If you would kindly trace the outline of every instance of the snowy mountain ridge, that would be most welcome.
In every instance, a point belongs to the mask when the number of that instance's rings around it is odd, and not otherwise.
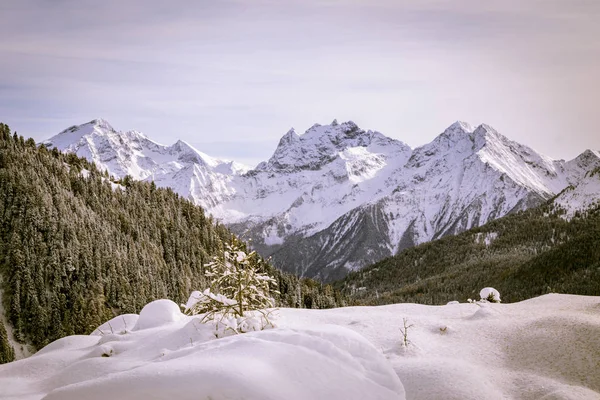
[[[117,132],[105,120],[99,119],[62,132],[45,143],[87,158],[117,177],[128,174],[137,179],[153,180],[158,186],[169,187],[203,207],[212,215],[230,226],[235,232],[253,240],[253,245],[264,256],[272,256],[274,263],[282,269],[304,276],[317,277],[328,280],[342,277],[350,269],[357,269],[411,246],[481,225],[490,220],[536,205],[553,197],[569,186],[577,186],[586,179],[588,172],[600,166],[600,153],[589,150],[570,161],[554,160],[505,137],[488,125],[473,127],[464,122],[455,122],[430,143],[413,150],[406,144],[375,131],[364,131],[351,121],[326,125],[315,124],[301,135],[292,129],[283,136],[270,159],[251,169],[231,161],[214,159],[180,140],[171,146],[160,145],[137,131]]]
[[[188,164],[197,164],[212,171],[223,174],[237,174],[246,172],[249,168],[241,164],[226,160],[215,159],[199,151],[181,139],[169,147],[153,141],[141,132],[133,130],[124,132],[115,130],[106,120],[100,118],[78,126],[70,127],[44,143],[57,147],[63,151],[76,153],[93,160],[101,169],[106,169],[112,174],[119,177],[129,174],[135,179],[140,180],[145,179],[153,173],[160,173],[171,170],[179,169]]]

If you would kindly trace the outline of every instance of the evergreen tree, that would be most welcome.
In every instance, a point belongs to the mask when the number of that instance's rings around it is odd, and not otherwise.
[[[0,364],[7,363],[13,361],[15,357],[14,350],[8,341],[8,337],[6,329],[2,321],[0,319]]]

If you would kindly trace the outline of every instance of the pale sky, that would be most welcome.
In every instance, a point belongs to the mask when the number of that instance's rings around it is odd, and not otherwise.
[[[485,122],[511,138],[552,157],[570,159],[587,148],[600,149],[600,0],[469,0],[463,1],[423,0],[288,0],[230,1],[0,0],[0,119],[25,136],[43,140],[72,125],[103,116],[118,130],[137,129],[165,145],[183,138],[208,154],[252,164],[269,158],[282,135],[292,126],[300,133],[317,123],[352,120],[365,129],[374,129],[415,147],[429,142],[455,120],[463,120],[475,125]]]

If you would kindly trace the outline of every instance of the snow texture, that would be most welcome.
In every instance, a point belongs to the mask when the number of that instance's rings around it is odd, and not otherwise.
[[[136,316],[118,317],[111,321],[115,334],[102,327],[103,334],[66,337],[50,344],[29,358],[0,366],[0,399],[7,399],[163,399],[383,399],[520,399],[600,399],[600,297],[550,294],[515,304],[473,303],[432,306],[401,304],[376,307],[352,307],[326,310],[281,309],[280,328],[215,339],[212,325],[199,324],[198,318],[181,315],[174,321],[152,328],[129,331],[124,327],[135,324]],[[404,317],[411,326],[408,332],[409,346],[402,347],[400,330]],[[170,314],[171,308],[166,301],[150,308],[162,315]]]

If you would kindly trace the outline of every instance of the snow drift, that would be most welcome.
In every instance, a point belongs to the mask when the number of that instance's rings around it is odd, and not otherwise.
[[[399,379],[383,355],[361,335],[347,328],[333,325],[324,325],[293,329],[287,328],[267,330],[215,339],[214,324],[200,324],[200,318],[182,315],[175,304],[168,300],[158,300],[147,305],[138,316],[118,317],[100,327],[90,336],[76,336],[59,339],[30,358],[0,367],[0,398],[77,400],[114,398],[123,399],[254,399],[258,400],[297,399],[404,399],[404,390]]]
[[[153,304],[139,315],[120,316],[103,325],[91,335],[67,337],[50,344],[32,357],[0,366],[0,399],[166,399],[457,399],[600,399],[600,297],[547,295],[516,304],[473,303],[432,306],[401,304],[376,307],[355,307],[326,310],[280,309],[279,328],[216,339],[211,325],[199,324],[198,318],[174,313],[173,303],[163,300]],[[408,332],[409,346],[403,348],[400,331],[405,317],[412,326]]]

